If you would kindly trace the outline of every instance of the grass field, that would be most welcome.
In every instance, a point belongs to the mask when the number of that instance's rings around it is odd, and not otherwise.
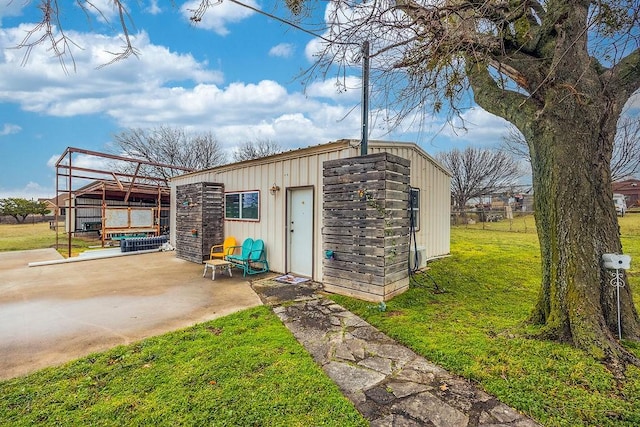
[[[12,251],[36,249],[49,248],[56,248],[56,234],[55,230],[50,229],[48,222],[42,222],[38,223],[10,224],[0,224],[0,251]],[[91,246],[99,245],[101,241],[97,238],[73,238],[71,256],[77,256],[79,252],[86,250]],[[58,234],[58,250],[65,258],[68,254],[68,238],[66,234],[62,232]]]
[[[626,381],[618,382],[600,363],[568,345],[528,338],[537,330],[525,322],[537,298],[540,281],[540,255],[535,229],[524,230],[523,224],[534,220],[529,216],[517,228],[507,222],[452,227],[452,257],[432,262],[427,276],[423,276],[409,291],[387,303],[387,311],[372,310],[370,305],[350,298],[338,297],[333,298],[389,335],[441,366],[476,382],[486,390],[508,404],[532,416],[546,426],[640,426],[640,369],[628,368]],[[640,306],[639,273],[640,251],[640,213],[619,218],[624,252],[632,256],[632,268],[629,275],[636,305]],[[627,347],[640,357],[640,344],[626,343]],[[445,293],[433,293],[436,285]]]
[[[47,369],[22,378],[0,382],[0,425],[5,426],[298,426],[366,426],[366,422],[271,311],[262,306],[182,330],[89,356],[61,367]]]
[[[262,307],[85,358],[60,368],[47,369],[22,378],[0,383],[0,425],[206,425],[335,425],[346,426],[366,424],[271,312]],[[470,379],[508,404],[533,417],[546,426],[640,426],[640,369],[629,367],[625,381],[617,381],[602,364],[570,346],[531,338],[536,329],[525,322],[536,299],[540,280],[540,256],[532,217],[524,218],[528,230],[507,221],[452,228],[452,256],[431,263],[429,273],[418,278],[409,291],[387,303],[384,313],[371,304],[339,296],[333,298],[394,338],[447,369]],[[640,247],[640,213],[619,218],[624,251],[633,257],[629,276],[636,303],[640,307],[639,277]],[[639,343],[625,343],[630,350],[640,355]],[[434,293],[435,284],[446,292]],[[0,246],[5,232],[0,225]]]

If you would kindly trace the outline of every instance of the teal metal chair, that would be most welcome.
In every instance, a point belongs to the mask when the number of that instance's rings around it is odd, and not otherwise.
[[[243,241],[241,248],[241,253],[237,255],[228,255],[225,259],[230,262],[234,266],[243,270],[243,276],[261,273],[269,271],[268,261],[266,260],[265,246],[263,241],[259,239],[255,240],[248,238]]]
[[[243,241],[242,246],[230,246],[227,251],[227,253],[224,258],[228,261],[232,262],[247,259],[251,251],[253,244],[253,239],[248,238]],[[240,254],[237,254],[238,251],[235,249],[240,249]]]

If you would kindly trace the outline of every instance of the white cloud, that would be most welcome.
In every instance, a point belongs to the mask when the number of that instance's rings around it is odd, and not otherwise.
[[[51,198],[55,196],[55,189],[53,185],[50,187],[46,187],[38,183],[32,182],[28,182],[26,185],[20,188],[8,188],[0,187],[0,198],[22,198],[30,200],[36,200],[40,198]]]
[[[316,38],[309,41],[305,47],[305,55],[306,59],[310,62],[315,62],[318,58],[318,56],[323,49],[323,42],[320,38]]]
[[[54,169],[55,167],[56,162],[57,162],[61,155],[61,153],[59,154],[55,154],[51,156],[47,162],[47,167]]]
[[[338,101],[360,101],[362,94],[361,78],[353,76],[348,76],[345,78],[337,78],[318,82],[314,82],[308,86],[305,92],[308,96],[326,98]]]
[[[410,20],[405,13],[396,9],[392,0],[384,0],[373,2],[327,2],[324,15],[325,32],[321,35],[326,39],[338,42],[330,44],[319,38],[312,39],[305,47],[305,57],[311,62],[315,62],[320,55],[350,66],[360,66],[362,56],[362,40],[369,40],[371,57],[370,61],[372,69],[388,69],[396,63],[403,49],[402,44],[398,45],[399,41],[404,39],[409,40],[415,36],[410,28],[400,29],[397,24],[404,22],[408,24]],[[380,19],[370,19],[375,15]],[[358,41],[352,38],[355,33]]]
[[[633,113],[634,110],[638,113],[640,109],[640,90],[634,93],[627,101],[625,105],[625,110],[629,112]]]
[[[89,2],[82,2],[83,6],[84,6],[86,11],[93,15],[99,21],[105,21],[112,22],[116,19],[120,19],[118,18],[119,12],[112,0],[92,0]],[[126,4],[123,5],[126,7]]]
[[[156,15],[162,12],[162,10],[158,4],[158,0],[151,0],[148,5],[146,9],[148,13],[152,15]]]
[[[443,128],[442,134],[454,140],[458,140],[463,143],[470,143],[476,145],[494,145],[498,144],[507,132],[509,124],[506,120],[490,113],[479,107],[474,107],[462,114],[461,118],[454,119],[451,126],[447,126]]]
[[[1,26],[1,22],[3,17],[20,16],[22,13],[22,9],[30,5],[30,3],[25,1],[19,0],[0,0],[0,28]]]
[[[125,166],[124,162],[117,160],[89,155],[82,153],[74,152],[72,155],[72,166],[75,168],[84,168],[88,170],[82,172],[83,178],[74,178],[74,188],[79,188],[90,183],[95,179],[104,179],[106,174],[89,171],[88,169],[97,170],[116,170]],[[60,165],[64,166],[69,164],[69,153],[67,153],[64,158],[60,158],[62,154],[55,154],[50,156],[46,164],[51,171],[51,175],[55,177],[56,171],[56,163],[60,160]],[[60,172],[66,173],[65,169],[61,167]]]
[[[56,116],[70,116],[100,112],[113,108],[110,101],[115,99],[132,98],[137,95],[144,98],[170,82],[176,81],[202,83],[221,83],[223,79],[221,72],[209,70],[207,63],[198,62],[189,54],[177,54],[164,47],[151,44],[146,33],[134,35],[134,42],[140,52],[140,57],[117,62],[98,70],[99,66],[109,62],[113,58],[106,52],[117,50],[121,45],[121,41],[115,37],[69,32],[68,36],[85,49],[76,51],[74,58],[76,73],[66,74],[58,62],[42,47],[31,52],[28,67],[19,66],[25,52],[8,49],[3,49],[4,61],[0,61],[0,74],[4,77],[0,82],[0,100],[18,103],[24,110]],[[14,47],[24,28],[0,29],[0,44]]]
[[[344,118],[350,110],[351,106],[337,106],[321,102],[298,93],[291,93],[274,81],[265,80],[255,84],[233,83],[225,87],[206,84],[198,85],[192,89],[178,88],[158,88],[152,93],[127,101],[126,97],[112,99],[113,108],[107,112],[123,127],[150,127],[170,123],[195,131],[207,131],[214,129],[217,137],[224,144],[230,146],[249,140],[260,138],[272,139],[285,146],[296,146],[322,143],[333,139],[356,136],[360,126]],[[358,113],[351,115],[358,121]]]
[[[343,82],[348,90],[340,94],[335,79],[309,84],[306,93],[288,91],[283,85],[271,80],[264,80],[253,83],[235,82],[224,85],[221,73],[209,69],[209,64],[196,61],[191,55],[174,53],[164,47],[151,44],[146,33],[136,34],[135,44],[141,51],[140,59],[133,58],[96,69],[110,59],[105,52],[120,47],[120,41],[112,37],[72,32],[70,36],[87,49],[78,51],[75,59],[77,72],[67,75],[45,49],[34,49],[28,67],[21,67],[22,53],[14,50],[0,50],[6,60],[0,60],[0,101],[19,104],[22,109],[46,116],[71,117],[91,114],[109,117],[121,128],[169,126],[181,127],[191,131],[212,131],[227,150],[239,143],[260,138],[268,138],[290,148],[317,144],[340,138],[360,138],[360,82],[358,77],[349,76]],[[0,29],[0,44],[13,45],[23,28]],[[385,122],[372,123],[371,138],[386,136]]]
[[[114,160],[94,156],[81,153],[73,153],[72,163],[73,161],[73,167],[80,167],[90,169],[102,170],[109,168],[113,164]],[[47,166],[55,173],[55,166],[58,160],[62,160],[60,164],[67,165],[69,157],[67,153],[64,159],[60,159],[62,154],[57,154],[51,156],[47,162]]]
[[[0,136],[4,136],[18,133],[23,129],[19,126],[14,124],[6,123],[5,123],[0,130]]]
[[[277,45],[272,47],[269,51],[269,56],[287,58],[291,57],[293,55],[295,48],[293,44],[287,43],[281,43]]]
[[[213,31],[218,34],[223,36],[230,33],[226,25],[239,22],[251,16],[255,13],[249,9],[229,1],[223,1],[221,2],[212,4],[204,15],[202,16],[200,21],[195,23],[198,27]],[[194,15],[194,11],[198,10],[201,0],[191,0],[182,5],[181,12],[185,19],[190,20]],[[253,7],[258,8],[257,3],[253,0],[248,0],[243,3]]]
[[[275,141],[285,149],[290,149],[319,144],[343,138],[358,138],[359,126],[359,119],[354,116],[355,120],[339,120],[343,117],[326,118],[333,126],[326,126],[325,122],[317,121],[318,118],[309,114],[292,113],[280,115],[274,118],[269,118],[262,121],[243,124],[223,125],[216,128],[216,136],[230,148],[248,140],[267,139]]]

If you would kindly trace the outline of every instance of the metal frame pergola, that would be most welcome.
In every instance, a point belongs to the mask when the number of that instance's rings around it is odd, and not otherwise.
[[[107,232],[118,230],[106,228],[105,217],[107,206],[107,200],[121,199],[126,204],[131,198],[136,196],[155,197],[157,202],[156,210],[157,218],[154,231],[157,236],[160,231],[160,215],[163,208],[162,199],[170,197],[169,177],[178,172],[193,172],[192,168],[155,162],[72,147],[68,147],[55,163],[56,171],[56,204],[66,195],[66,214],[67,256],[71,258],[72,236],[76,230],[74,221],[76,206],[72,201],[79,196],[90,196],[101,199],[102,244],[104,248]],[[55,211],[56,248],[59,247],[59,205]],[[149,169],[156,171],[164,171],[163,176],[154,175]]]

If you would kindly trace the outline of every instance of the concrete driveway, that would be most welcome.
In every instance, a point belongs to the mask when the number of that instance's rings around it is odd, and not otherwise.
[[[240,274],[235,271],[232,278],[220,273],[213,282],[210,271],[203,279],[203,266],[176,258],[175,252],[157,252],[110,258],[99,258],[82,261],[29,267],[28,264],[62,258],[54,249],[28,251],[0,252],[0,380],[23,375],[48,366],[57,365],[88,354],[195,324],[261,304],[259,298]]]

